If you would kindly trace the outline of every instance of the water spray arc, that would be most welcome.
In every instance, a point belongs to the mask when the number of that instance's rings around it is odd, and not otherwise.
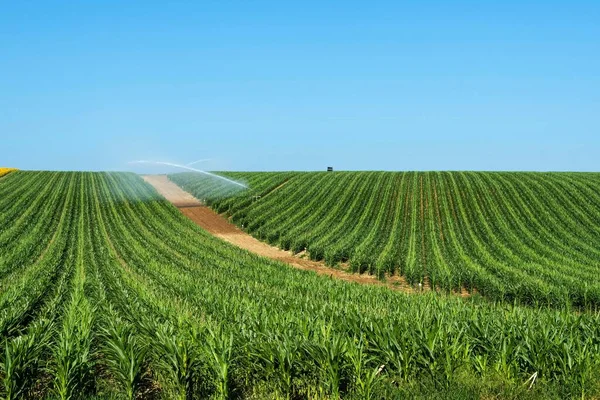
[[[132,161],[128,164],[151,164],[171,166],[173,167],[180,168],[192,171],[210,176],[227,182],[234,185],[244,188],[248,188],[247,186],[241,183],[235,181],[231,179],[218,175],[205,171],[194,168],[184,165],[167,162],[157,161],[140,160],[136,161]],[[203,161],[200,160],[196,162]]]
[[[186,163],[186,166],[190,166],[195,164],[208,161],[213,160],[209,158],[205,159],[202,159],[188,163],[187,165]]]

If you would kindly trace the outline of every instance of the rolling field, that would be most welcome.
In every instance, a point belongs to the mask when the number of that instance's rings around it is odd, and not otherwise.
[[[76,173],[16,171],[0,179],[0,335],[3,347],[0,358],[0,393],[7,399],[27,398],[302,399],[386,399],[440,396],[444,398],[579,398],[599,395],[600,339],[600,315],[592,312],[574,312],[570,308],[522,307],[475,297],[465,299],[433,293],[409,295],[379,287],[346,283],[261,258],[223,242],[197,227],[137,175],[125,173]],[[215,207],[244,211],[245,224],[274,198],[295,200],[281,195],[301,185],[308,194],[315,187],[323,187],[332,174],[247,174],[248,181],[262,197],[259,201],[243,196],[213,202]],[[420,211],[412,200],[391,201],[405,191],[394,191],[391,183],[398,180],[419,189],[422,175],[426,200],[433,174],[338,174],[352,186],[366,211],[381,210],[371,206],[362,180],[377,179],[389,183],[381,193],[386,210],[393,204],[402,204],[397,213],[405,216],[405,203],[418,212],[407,212],[413,232],[420,232]],[[584,188],[586,179],[574,175],[572,186]],[[573,227],[565,246],[584,232]],[[590,211],[581,207],[570,210],[582,218]],[[444,237],[454,235],[459,242],[459,231],[444,231]],[[465,248],[465,260],[476,253],[475,249]],[[363,230],[371,215],[353,228]],[[302,216],[291,227],[312,221]],[[428,205],[422,215],[438,214]],[[421,258],[421,242],[412,245]],[[315,213],[326,199],[309,208]],[[346,226],[345,222],[331,227],[331,232]],[[582,245],[581,258],[592,250]],[[387,229],[395,233],[396,218]],[[279,223],[292,222],[286,213]],[[342,242],[336,242],[334,249],[343,249]],[[545,278],[536,280],[545,289]],[[546,254],[558,258],[558,250]],[[531,258],[544,259],[534,251]]]
[[[366,272],[380,276],[401,275],[412,285],[423,284],[444,291],[475,290],[491,299],[529,304],[542,304],[561,307],[566,304],[595,309],[600,303],[600,249],[597,244],[600,237],[600,174],[590,173],[384,172],[314,172],[310,173],[224,173],[229,177],[248,183],[250,190],[239,190],[198,174],[183,173],[170,175],[170,179],[220,212],[230,216],[232,221],[256,237],[294,252],[308,251],[311,258],[333,265],[342,263],[354,272]]]

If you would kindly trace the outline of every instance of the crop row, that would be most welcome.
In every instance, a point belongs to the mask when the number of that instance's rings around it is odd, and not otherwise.
[[[218,211],[228,213],[232,220],[256,237],[295,252],[307,250],[311,258],[331,264],[348,263],[352,270],[385,276],[397,274],[404,276],[412,284],[427,284],[445,291],[473,289],[493,299],[557,305],[568,303],[592,308],[600,304],[600,250],[597,245],[600,234],[600,175],[592,173],[383,172],[316,172],[312,173],[227,173],[231,178],[249,181],[249,190],[217,196],[221,181],[187,173],[171,175],[170,179],[193,194],[210,200],[209,204]],[[277,184],[285,179],[284,186]]]

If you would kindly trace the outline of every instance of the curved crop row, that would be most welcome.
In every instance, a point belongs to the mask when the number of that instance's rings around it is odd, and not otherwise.
[[[494,299],[560,305],[567,303],[592,308],[600,304],[600,251],[596,245],[600,235],[600,175],[591,173],[383,172],[316,172],[312,173],[228,173],[224,175],[246,180],[251,190],[237,192],[234,197],[218,198],[210,205],[220,212],[228,212],[233,221],[258,238],[296,252],[307,250],[311,258],[334,265],[348,262],[352,271],[376,274],[380,276],[401,274],[413,285],[422,284],[447,291],[476,288],[478,292]],[[196,196],[212,192],[213,178],[200,179],[196,174],[174,174],[171,179]],[[256,197],[256,189],[274,176],[287,177],[286,183],[268,196]]]

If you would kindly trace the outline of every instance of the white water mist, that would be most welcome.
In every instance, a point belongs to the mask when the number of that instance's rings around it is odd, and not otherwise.
[[[173,167],[180,168],[192,171],[210,176],[240,187],[244,188],[248,188],[247,186],[241,183],[225,177],[205,171],[194,168],[184,165],[177,164],[168,162],[157,161],[141,160],[132,161],[128,164],[150,164],[171,166]],[[202,161],[201,159],[197,161],[193,163],[196,163]]]
[[[190,166],[198,163],[209,161],[212,159],[209,158],[207,159],[202,159],[188,163],[187,165],[186,163],[186,166]]]

